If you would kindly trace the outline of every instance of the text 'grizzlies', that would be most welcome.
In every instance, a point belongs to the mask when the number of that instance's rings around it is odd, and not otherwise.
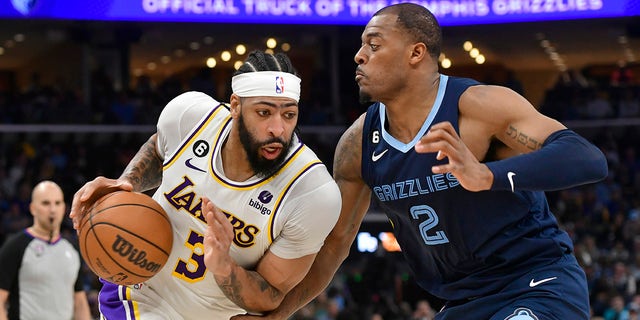
[[[116,239],[112,245],[112,250],[117,253],[123,257],[127,257],[127,260],[137,266],[148,271],[154,272],[160,269],[160,264],[152,261],[147,260],[147,254],[144,250],[140,250],[134,247],[133,244],[128,241],[120,236],[116,234]]]
[[[385,184],[373,187],[373,192],[380,201],[391,201],[446,190],[460,185],[454,175],[450,173],[445,174],[434,174],[423,179],[421,178],[417,178],[395,182],[391,184]]]

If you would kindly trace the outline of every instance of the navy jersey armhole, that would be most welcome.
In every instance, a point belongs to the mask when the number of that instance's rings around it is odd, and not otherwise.
[[[374,128],[376,119],[380,119],[379,113],[380,105],[379,103],[373,103],[367,110],[362,130],[362,139],[361,162],[361,175],[364,182],[369,182],[371,177],[370,167],[367,156],[370,154],[370,145],[372,130]],[[379,138],[382,139],[381,135]]]

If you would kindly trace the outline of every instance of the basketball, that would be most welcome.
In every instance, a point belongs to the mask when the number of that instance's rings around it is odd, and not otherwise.
[[[94,273],[101,278],[113,283],[123,285],[131,285],[143,282],[154,276],[166,263],[172,247],[173,238],[171,224],[168,216],[161,206],[150,197],[142,193],[122,191],[118,191],[106,195],[99,199],[95,203],[82,218],[79,228],[79,245],[82,257]]]

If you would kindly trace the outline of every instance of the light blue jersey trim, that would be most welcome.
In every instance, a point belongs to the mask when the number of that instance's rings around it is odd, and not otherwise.
[[[403,143],[396,139],[387,132],[385,128],[386,118],[386,112],[384,104],[380,103],[379,110],[381,120],[382,134],[383,139],[392,147],[403,153],[405,153],[414,148],[415,144],[419,141],[421,137],[425,135],[433,120],[438,112],[443,100],[445,92],[447,86],[448,76],[440,74],[440,81],[436,98],[429,114],[422,127],[413,140],[406,144]]]

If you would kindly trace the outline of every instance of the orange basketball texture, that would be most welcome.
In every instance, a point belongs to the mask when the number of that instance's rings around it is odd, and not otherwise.
[[[80,223],[79,232],[79,244],[83,258],[93,272],[98,276],[110,282],[122,285],[131,285],[143,282],[155,275],[165,264],[171,251],[173,238],[170,221],[168,216],[161,206],[150,197],[142,193],[121,191],[117,191],[106,195],[98,200],[85,215]]]

